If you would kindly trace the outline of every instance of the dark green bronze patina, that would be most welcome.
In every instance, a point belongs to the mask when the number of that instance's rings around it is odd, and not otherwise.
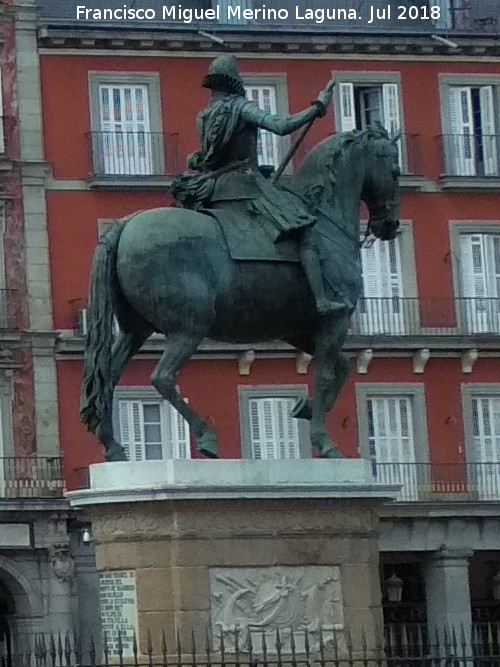
[[[185,208],[158,209],[141,212],[114,224],[101,238],[94,257],[90,287],[89,330],[86,346],[81,413],[82,420],[104,445],[107,460],[123,460],[125,451],[114,439],[112,429],[112,395],[124,367],[152,332],[165,333],[165,352],[152,375],[152,384],[187,420],[201,450],[207,456],[217,457],[217,439],[207,423],[181,398],[176,389],[176,373],[193,354],[204,338],[233,343],[250,343],[281,339],[315,356],[315,397],[304,405],[297,406],[296,417],[311,419],[311,439],[322,457],[339,457],[339,449],[327,436],[324,417],[334,403],[348,375],[349,363],[342,351],[350,317],[361,290],[359,205],[364,200],[370,213],[369,230],[381,239],[393,239],[398,229],[398,150],[382,127],[334,136],[322,142],[308,155],[286,190],[259,175],[254,144],[258,127],[271,128],[270,115],[255,111],[243,98],[235,66],[232,70],[228,60],[214,62],[205,83],[218,91],[215,99],[228,108],[228,118],[221,118],[209,105],[206,111],[211,120],[201,123],[201,151],[190,164],[199,167],[199,175],[178,181],[175,188]],[[244,218],[275,232],[270,234],[269,245],[282,237],[297,238],[299,247],[306,231],[307,245],[314,253],[327,308],[323,308],[302,263],[272,261],[233,261],[222,228],[215,218],[195,208],[220,208],[228,220],[232,214],[237,225]],[[331,100],[329,87],[318,103],[302,114],[293,129],[306,123]],[[113,342],[113,315],[118,319],[121,331]],[[273,119],[273,123],[289,129],[291,119]],[[272,206],[280,201],[279,218]],[[247,150],[246,157],[233,151]],[[339,293],[344,298],[337,308]]]

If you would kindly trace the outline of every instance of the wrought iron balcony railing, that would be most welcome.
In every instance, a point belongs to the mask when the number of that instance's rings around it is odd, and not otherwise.
[[[397,500],[404,502],[465,501],[500,501],[500,462],[485,463],[411,463],[383,462],[372,461],[372,472],[374,480],[380,483],[402,485]]]
[[[469,298],[422,300],[417,298],[395,297],[367,298],[363,297],[358,302],[357,308],[351,319],[350,333],[354,336],[376,336],[380,338],[408,336],[473,336],[471,337],[500,335],[500,298]],[[77,312],[75,324],[75,337],[85,337],[88,330],[87,309],[83,308]],[[114,334],[118,333],[119,328],[116,319],[114,325]]]
[[[61,458],[57,457],[6,457],[0,458],[0,499],[51,498],[62,497],[64,487]]]
[[[464,297],[453,299],[419,300],[418,298],[387,297],[383,298],[361,298],[351,321],[351,334],[355,335],[384,337],[391,336],[459,336],[498,335],[500,331],[500,298],[490,298]]]
[[[447,134],[441,136],[443,154],[444,160],[443,171],[445,175],[450,176],[478,178],[500,177],[500,134],[484,134],[477,132],[468,134]]]
[[[160,177],[177,173],[179,169],[178,135],[153,132],[102,131],[89,133],[92,164],[92,177],[124,178],[131,177]]]

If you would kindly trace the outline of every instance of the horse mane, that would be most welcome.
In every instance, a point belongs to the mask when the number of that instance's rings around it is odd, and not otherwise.
[[[339,168],[345,165],[345,159],[357,148],[364,149],[367,145],[376,140],[390,140],[389,132],[378,122],[365,129],[333,134],[322,141],[306,155],[293,180],[292,189],[296,192],[314,208],[316,203],[324,201],[325,196],[329,197],[335,193]]]

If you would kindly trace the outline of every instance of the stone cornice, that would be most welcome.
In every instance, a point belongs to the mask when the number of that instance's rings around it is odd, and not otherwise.
[[[500,38],[493,36],[450,37],[459,47],[453,48],[433,39],[431,34],[381,35],[371,33],[327,34],[323,32],[252,31],[227,31],[217,28],[216,35],[232,53],[245,53],[298,55],[303,54],[317,55],[324,54],[358,54],[362,56],[385,54],[396,56],[411,55],[429,56],[438,55],[452,59],[478,56],[485,57],[500,56]],[[97,50],[151,52],[202,52],[215,53],[221,50],[221,45],[191,29],[183,29],[177,26],[167,30],[91,29],[87,27],[45,26],[39,28],[38,43],[40,48],[59,49]]]

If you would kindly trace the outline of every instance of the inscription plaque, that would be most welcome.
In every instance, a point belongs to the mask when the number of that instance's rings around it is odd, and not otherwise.
[[[100,595],[102,627],[107,636],[109,651],[118,652],[118,639],[120,635],[123,657],[131,657],[133,653],[133,637],[137,624],[137,599],[135,575],[135,571],[115,571],[100,574]]]

